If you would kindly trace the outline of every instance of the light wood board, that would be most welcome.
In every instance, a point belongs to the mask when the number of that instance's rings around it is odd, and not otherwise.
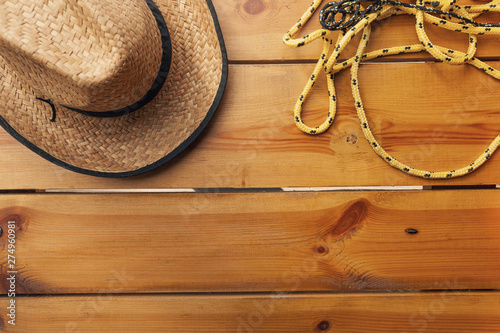
[[[325,134],[314,136],[304,134],[296,128],[293,118],[293,106],[312,70],[312,65],[297,64],[293,65],[235,65],[230,67],[228,87],[222,105],[208,129],[195,144],[172,162],[152,173],[128,179],[104,179],[77,174],[54,165],[33,153],[3,131],[0,131],[0,181],[3,189],[98,188],[189,188],[319,186],[496,184],[500,183],[500,158],[495,155],[479,170],[465,177],[449,180],[427,180],[410,176],[389,166],[372,149],[362,134],[349,87],[349,75],[346,71],[337,78],[338,112],[334,124]],[[500,104],[500,83],[474,68],[432,63],[385,63],[362,66],[360,74],[360,86],[370,124],[377,139],[389,153],[403,162],[415,167],[439,171],[450,170],[467,165],[480,154],[500,131]],[[313,94],[306,102],[304,118],[307,124],[319,124],[325,116],[328,100],[324,82],[320,79]],[[500,68],[499,62],[492,62],[493,67]]]
[[[213,0],[228,49],[228,54],[230,61],[243,62],[271,62],[284,61],[317,61],[321,52],[321,40],[298,49],[285,46],[282,41],[283,36],[310,6],[311,1],[291,0],[274,1],[270,0]],[[419,43],[415,27],[415,17],[408,15],[402,15],[387,19],[374,24],[372,36],[368,50]],[[431,41],[435,44],[465,52],[468,46],[468,36],[463,34],[436,27],[427,23],[425,27]],[[479,36],[478,50],[476,56],[483,58],[500,58],[500,37],[493,35]],[[303,36],[310,32],[320,28],[318,12],[316,12],[312,19],[298,36]],[[408,60],[412,59],[427,60],[435,59],[426,53],[419,53],[410,55],[398,56],[392,56],[388,59]],[[483,14],[479,20],[483,22],[499,22],[500,14],[494,13]],[[357,46],[358,38],[350,43],[341,58],[345,58],[353,55]],[[470,1],[459,1],[460,4],[478,4],[484,2]],[[329,1],[323,1],[322,7]]]

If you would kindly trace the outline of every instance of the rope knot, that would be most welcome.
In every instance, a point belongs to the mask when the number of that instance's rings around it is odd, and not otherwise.
[[[364,16],[375,12],[381,10],[382,6],[381,0],[377,0],[371,4],[365,9],[362,7],[361,2],[365,2],[370,0],[342,0],[337,2],[330,2],[325,5],[320,12],[320,22],[323,28],[330,30],[346,30],[356,25]]]

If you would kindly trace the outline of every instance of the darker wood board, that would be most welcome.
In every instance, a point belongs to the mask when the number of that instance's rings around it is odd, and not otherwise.
[[[471,190],[467,191],[363,192],[329,193],[235,193],[128,195],[4,195],[0,197],[0,221],[4,233],[0,240],[2,293],[7,294],[7,222],[14,221],[16,225],[16,270],[17,292],[21,294],[198,292],[335,291],[378,290],[499,289],[500,273],[500,197],[497,190]]]
[[[421,332],[438,333],[496,333],[500,324],[500,306],[498,292],[431,292],[433,293],[353,294],[317,294],[289,295],[285,294],[188,296],[170,295],[87,295],[65,296],[23,297],[17,299],[17,317],[15,326],[10,325],[5,315],[7,303],[5,298],[0,299],[0,329],[4,332],[63,332],[67,333],[86,332],[190,332],[216,333],[221,332],[250,333],[326,333],[417,333]]]

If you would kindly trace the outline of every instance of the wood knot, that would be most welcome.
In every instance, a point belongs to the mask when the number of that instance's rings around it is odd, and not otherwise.
[[[1,217],[0,224],[7,222],[13,222],[17,225],[19,225],[23,223],[25,219],[21,214],[17,213],[12,213],[14,214],[10,214],[2,218]]]
[[[245,12],[251,15],[257,15],[264,11],[266,8],[266,4],[261,0],[248,0],[243,4],[243,8]]]
[[[11,226],[13,221],[14,222],[16,233],[16,237],[20,236],[24,232],[26,228],[28,219],[26,215],[21,212],[21,208],[17,207],[10,207],[0,211],[0,238],[6,237],[8,233],[9,223]]]
[[[349,135],[348,135],[346,139],[347,143],[351,144],[353,145],[357,143],[358,139],[356,134],[351,134]]]
[[[351,235],[359,229],[363,224],[368,212],[369,207],[369,203],[366,199],[362,199],[356,201],[344,210],[342,214],[334,225],[334,226],[330,228],[325,236],[328,238],[339,239],[347,237]]]
[[[330,322],[326,320],[324,320],[319,323],[318,323],[317,327],[317,331],[322,332],[326,332],[330,330],[331,326]]]
[[[329,252],[329,248],[325,246],[321,245],[320,245],[315,248],[316,255],[317,254],[321,256],[324,256],[328,254]]]
[[[12,289],[11,280],[6,279],[14,275],[15,277],[15,284],[16,294],[31,293],[32,291],[28,287],[25,280],[24,279],[18,272],[16,273],[7,273],[7,270],[3,271],[0,271],[0,292],[4,294],[7,294]]]

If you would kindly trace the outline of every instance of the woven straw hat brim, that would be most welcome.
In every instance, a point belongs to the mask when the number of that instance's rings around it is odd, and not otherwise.
[[[0,123],[12,136],[39,155],[56,164],[73,171],[103,177],[124,177],[138,175],[152,170],[166,163],[183,151],[202,131],[211,119],[221,100],[227,82],[227,55],[214,8],[210,0],[193,0],[187,1],[153,0],[163,15],[169,31],[172,47],[172,60],[169,73],[162,89],[150,103],[135,112],[120,117],[94,117],[78,113],[63,107],[57,107],[57,117],[55,122],[50,121],[52,112],[50,105],[37,99],[28,82],[22,81],[0,56],[0,94],[5,106],[0,111]]]

